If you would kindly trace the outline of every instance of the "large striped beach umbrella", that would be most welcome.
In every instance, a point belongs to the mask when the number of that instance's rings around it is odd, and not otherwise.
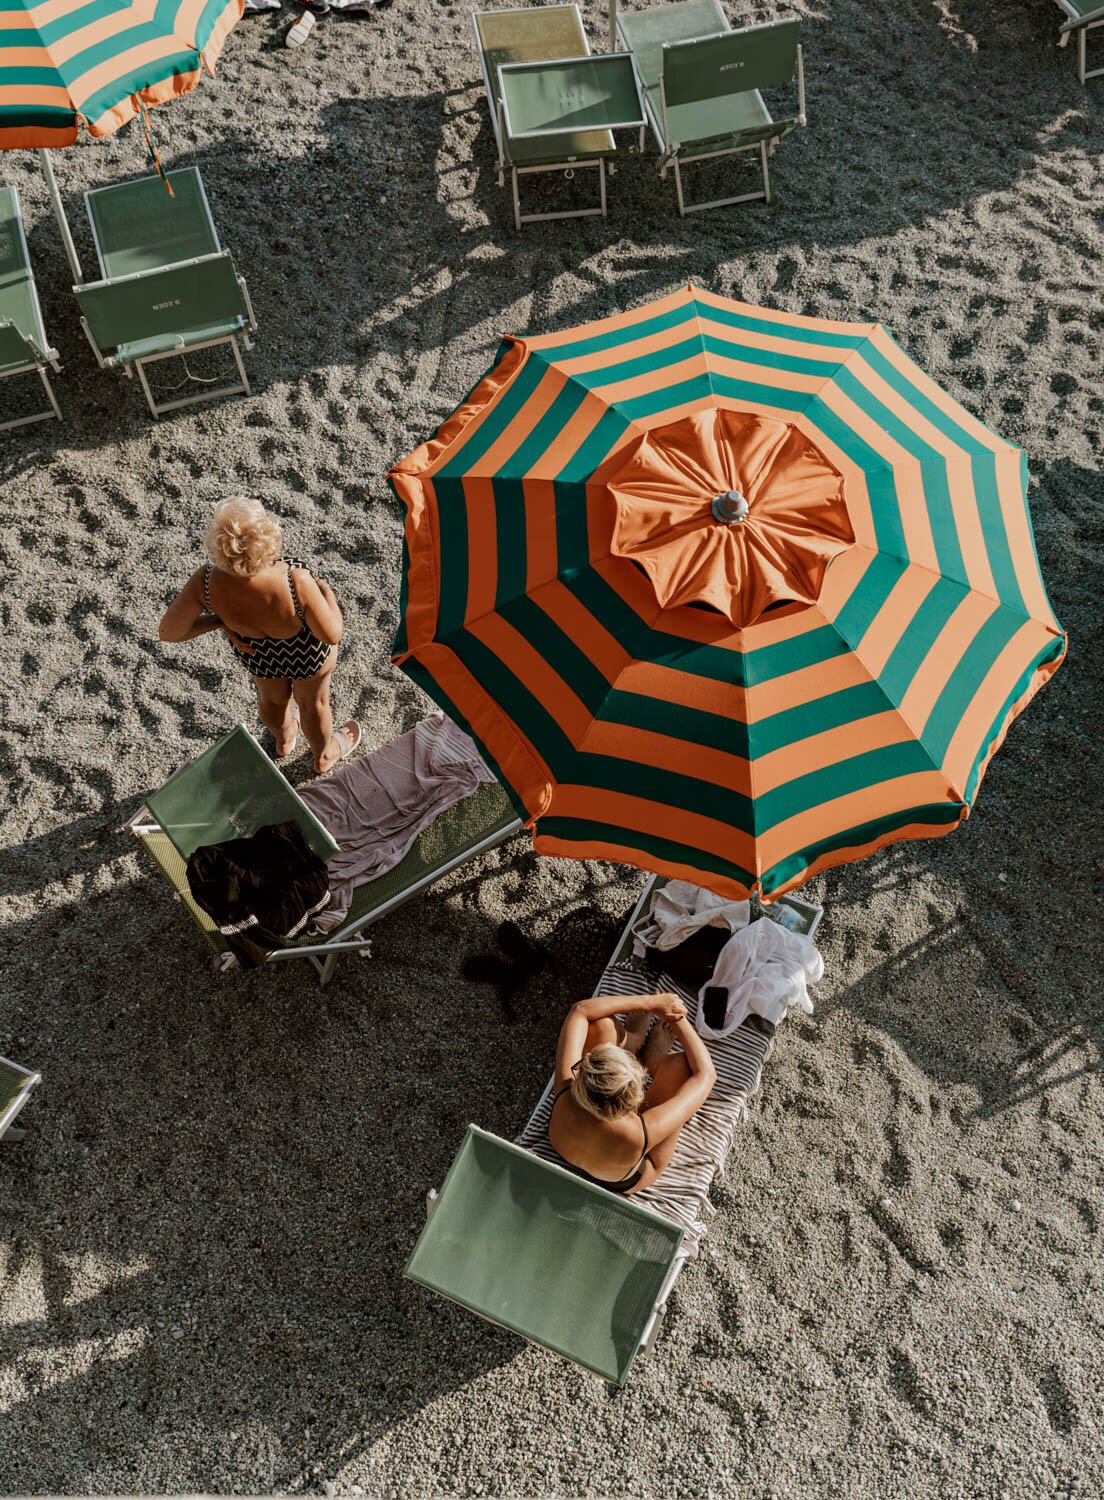
[[[881,326],[812,319],[739,304],[691,286],[637,310],[562,333],[505,340],[495,366],[431,440],[390,472],[406,511],[403,602],[394,660],[475,738],[547,854],[614,860],[685,878],[724,894],[773,896],[896,840],[944,834],[970,813],[985,768],[1015,716],[1060,664],[1066,646],[1039,573],[1026,500],[1026,456],[986,428],[918,369]]]
[[[78,139],[78,121],[95,137],[109,136],[140,111],[195,88],[204,69],[211,73],[227,35],[242,15],[242,0],[0,0],[0,149],[38,148],[72,264],[75,254],[55,186],[47,148],[70,145]],[[80,280],[79,263],[73,271]]]

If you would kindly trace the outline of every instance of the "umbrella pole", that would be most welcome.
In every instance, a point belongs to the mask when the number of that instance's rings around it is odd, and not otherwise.
[[[64,211],[55,178],[49,150],[42,147],[38,153],[56,218],[59,226],[69,262],[76,284],[83,283],[83,275],[70,230]]]
[[[609,0],[609,50],[612,54],[616,49],[616,30],[617,0]]]

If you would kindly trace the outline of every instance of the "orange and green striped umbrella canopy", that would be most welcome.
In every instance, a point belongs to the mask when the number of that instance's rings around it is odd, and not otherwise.
[[[196,87],[202,67],[212,70],[226,37],[242,14],[242,0],[0,0],[0,148],[53,147],[75,143],[80,119],[93,137],[110,135],[139,111],[140,102],[152,106]]]
[[[736,303],[692,286],[636,310],[562,333],[506,340],[494,367],[431,440],[390,472],[406,511],[403,596],[394,660],[473,736],[532,828],[539,852],[626,862],[736,896],[756,889],[768,898],[896,840],[943,834],[969,814],[984,770],[1012,720],[1059,665],[1066,646],[1039,572],[1026,499],[1026,456],[973,417],[905,356],[883,327],[802,317]]]

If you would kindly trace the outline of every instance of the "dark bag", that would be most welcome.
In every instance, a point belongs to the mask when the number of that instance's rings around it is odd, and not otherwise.
[[[297,823],[290,820],[264,827],[254,835],[196,849],[187,861],[187,878],[193,899],[213,920],[244,969],[265,963],[268,955],[302,933],[312,917],[325,908],[330,898],[328,874],[324,863],[311,849]]]
[[[700,988],[711,978],[721,950],[732,936],[730,929],[704,925],[691,934],[683,943],[672,949],[662,951],[646,947],[646,962],[652,972],[663,970],[690,989]]]

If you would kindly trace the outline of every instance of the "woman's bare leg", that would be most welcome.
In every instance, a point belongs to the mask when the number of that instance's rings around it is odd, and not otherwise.
[[[660,1065],[640,1107],[641,1111],[665,1102],[674,1096],[692,1074],[683,1053],[668,1053]],[[657,1178],[673,1159],[676,1150],[681,1127],[648,1151],[643,1177],[632,1192],[647,1186]]]
[[[583,1056],[599,1045],[607,1043],[619,1044],[623,1035],[615,1019],[611,1017],[607,1017],[592,1021],[588,1025],[587,1035],[583,1048]]]
[[[282,757],[290,752],[298,727],[291,712],[292,698],[292,685],[287,679],[269,679],[253,677],[257,693],[259,718],[275,739],[277,756]]]
[[[333,734],[333,718],[330,702],[330,683],[337,657],[336,647],[322,670],[312,678],[294,681],[291,686],[300,711],[302,726],[312,749],[316,772],[325,772],[341,759],[341,748]]]

